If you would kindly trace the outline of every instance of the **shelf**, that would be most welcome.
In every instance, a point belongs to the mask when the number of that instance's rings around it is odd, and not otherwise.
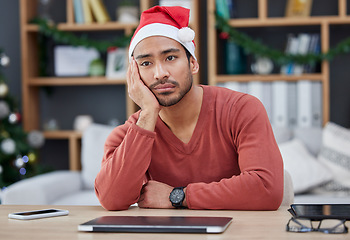
[[[126,81],[125,79],[108,79],[105,77],[39,77],[37,78],[30,78],[28,82],[30,86],[76,86],[95,85],[125,85]]]
[[[275,74],[265,75],[259,75],[247,74],[243,74],[241,75],[217,75],[216,79],[217,83],[223,83],[232,81],[241,82],[260,81],[269,82],[281,80],[286,81],[296,81],[306,79],[304,80],[317,81],[322,81],[323,76],[321,75],[323,74],[314,74],[292,75]]]
[[[320,25],[325,23],[332,24],[350,24],[350,17],[326,16],[318,17],[296,18],[284,18],[286,17],[278,18],[261,18],[237,19],[233,19],[229,20],[230,26],[235,27],[266,27],[271,26],[275,27],[280,26],[301,26]]]
[[[82,135],[82,133],[77,131],[71,130],[59,130],[55,131],[46,131],[43,133],[45,138],[48,139],[68,139],[72,138],[81,139]]]
[[[67,31],[106,31],[111,30],[109,31],[116,30],[122,30],[133,31],[138,25],[138,23],[131,24],[127,23],[112,22],[102,23],[80,24],[73,24],[61,23],[57,24],[57,28],[60,30]],[[25,27],[27,31],[38,32],[39,30],[39,26],[35,24],[26,24]]]

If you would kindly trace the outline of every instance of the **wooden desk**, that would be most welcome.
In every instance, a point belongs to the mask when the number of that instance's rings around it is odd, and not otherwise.
[[[126,211],[107,211],[98,206],[26,206],[0,205],[0,240],[23,240],[27,239],[44,240],[49,240],[58,239],[62,240],[107,239],[121,239],[125,240],[130,239],[153,239],[151,240],[163,239],[189,240],[196,239],[216,240],[227,239],[289,239],[315,239],[319,240],[324,239],[350,239],[350,233],[345,234],[333,235],[315,232],[309,233],[292,233],[284,231],[286,224],[290,217],[285,207],[277,211],[263,211],[259,212],[255,211],[211,211],[177,210],[141,209],[134,207]],[[163,216],[233,216],[233,221],[226,231],[221,234],[164,234],[142,233],[138,234],[132,233],[96,233],[78,232],[77,228],[79,224],[103,215],[120,215],[131,216],[138,215],[142,216],[147,215],[152,216],[156,215]],[[8,214],[12,212],[50,208],[56,208],[67,209],[71,213],[67,216],[33,220],[20,220],[8,219]]]

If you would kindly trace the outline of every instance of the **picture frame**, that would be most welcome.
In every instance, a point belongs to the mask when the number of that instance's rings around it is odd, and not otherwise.
[[[287,1],[286,10],[286,17],[309,17],[311,12],[312,5],[312,1],[314,0],[289,0]]]
[[[106,78],[112,80],[125,79],[126,75],[127,67],[127,48],[109,47],[107,53],[106,76]]]

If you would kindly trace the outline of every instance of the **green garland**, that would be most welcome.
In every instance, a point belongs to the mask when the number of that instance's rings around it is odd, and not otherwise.
[[[241,32],[229,25],[227,20],[220,16],[216,15],[216,26],[218,30],[227,35],[227,38],[244,48],[245,51],[254,55],[269,58],[278,64],[283,65],[292,62],[300,64],[313,64],[325,60],[329,61],[338,55],[348,53],[350,52],[350,37],[342,41],[337,45],[325,53],[311,53],[304,55],[296,54],[296,55],[285,53],[279,50],[271,48]],[[127,47],[131,39],[131,36],[123,36],[111,41],[98,41],[89,39],[87,36],[76,36],[72,33],[58,30],[56,26],[51,26],[45,20],[37,18],[31,22],[39,25],[39,30],[44,36],[51,37],[58,43],[67,44],[74,46],[82,46],[94,48],[101,52],[106,52],[108,48],[112,46],[121,47]]]
[[[116,47],[126,47],[131,40],[131,36],[123,36],[115,39],[111,41],[99,41],[90,39],[85,35],[79,37],[69,32],[65,32],[60,30],[54,25],[49,25],[46,20],[37,18],[33,20],[32,19],[31,23],[38,24],[40,33],[47,37],[51,37],[55,42],[63,44],[68,44],[74,46],[83,46],[89,48],[94,48],[101,52],[107,52],[108,48],[113,46]]]
[[[287,54],[282,51],[269,47],[241,32],[240,32],[233,27],[229,25],[227,20],[220,16],[216,14],[216,26],[218,30],[222,32],[223,38],[226,38],[240,46],[248,53],[253,54],[257,56],[270,58],[272,60],[276,63],[281,65],[286,64],[292,62],[300,64],[313,64],[325,60],[330,61],[336,56],[342,54],[350,52],[350,37],[346,39],[341,42],[336,46],[325,53],[317,53],[319,54],[310,53],[305,55],[295,54],[297,55]]]

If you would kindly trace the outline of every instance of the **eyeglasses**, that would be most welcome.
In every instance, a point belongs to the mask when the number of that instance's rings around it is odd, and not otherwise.
[[[321,232],[331,234],[335,234],[348,233],[348,229],[346,225],[345,224],[346,220],[339,220],[331,219],[317,220],[297,219],[293,217],[288,221],[286,228],[287,231],[292,232]],[[318,226],[314,227],[314,223],[318,224],[316,225]]]

